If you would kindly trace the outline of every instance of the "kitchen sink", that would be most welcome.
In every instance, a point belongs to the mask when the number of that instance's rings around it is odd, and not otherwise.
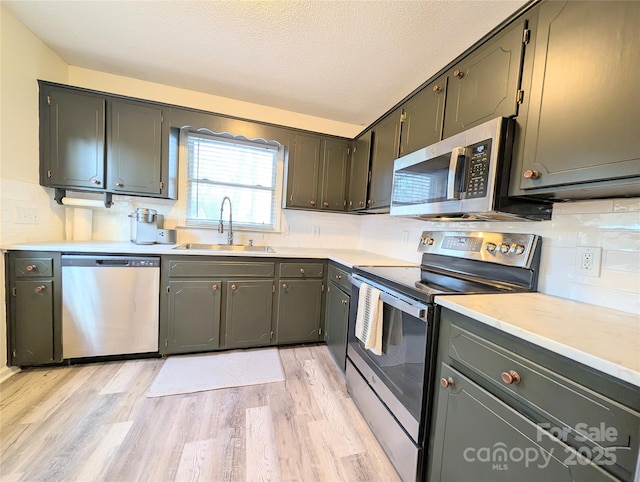
[[[266,246],[239,245],[217,244],[208,244],[188,243],[177,246],[172,249],[181,250],[200,250],[223,251],[258,252],[275,253],[272,247]]]

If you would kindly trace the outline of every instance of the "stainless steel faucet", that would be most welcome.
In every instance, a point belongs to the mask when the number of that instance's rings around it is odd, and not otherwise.
[[[220,217],[218,229],[219,234],[224,232],[223,219],[223,212],[225,200],[229,202],[229,212],[230,210],[229,219],[229,227],[227,239],[227,244],[232,246],[233,242],[233,235],[232,212],[232,204],[230,198],[227,196],[225,196],[221,204]]]

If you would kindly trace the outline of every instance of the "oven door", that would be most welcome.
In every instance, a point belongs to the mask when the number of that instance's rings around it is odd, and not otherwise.
[[[358,302],[352,302],[350,308],[347,356],[378,396],[415,442],[420,444],[420,421],[424,404],[425,366],[431,339],[432,325],[432,308],[426,304],[391,290],[377,283],[361,279],[356,276],[350,277],[352,284],[352,300],[358,300],[359,288],[363,281],[381,290],[381,299],[383,303],[383,316],[382,355],[378,356],[371,351],[364,348],[364,343],[355,337],[355,325]]]

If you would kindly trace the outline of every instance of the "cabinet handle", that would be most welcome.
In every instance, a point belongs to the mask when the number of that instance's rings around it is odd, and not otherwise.
[[[237,289],[237,285],[233,284],[231,286],[232,291],[237,291],[238,287]]]
[[[43,285],[38,285],[34,290],[35,293],[40,293],[44,291],[46,287]]]
[[[326,201],[324,203],[323,201],[323,206],[325,207],[329,207],[329,203],[330,202]]]
[[[212,290],[214,291],[218,290],[218,286],[219,285],[215,284],[212,286]]]
[[[101,183],[101,181],[99,180],[94,178],[94,179],[91,180],[92,183],[98,185],[102,184]]]
[[[314,200],[310,200],[309,203],[310,205],[314,206],[316,205],[316,201]]]
[[[540,175],[539,171],[535,170],[528,169],[524,171],[523,176],[526,179],[530,179],[534,180],[539,178],[541,176]]]
[[[442,87],[436,84],[432,87],[432,91],[437,94],[441,93],[443,89],[442,88]]]
[[[513,383],[517,384],[521,381],[521,377],[520,376],[517,372],[513,370],[509,370],[508,372],[502,372],[501,374],[501,378],[504,383],[509,385]]]
[[[118,182],[115,182],[115,185],[118,187],[124,187],[124,183],[120,181],[116,181]]]
[[[26,270],[30,272],[33,271],[37,270],[37,265],[33,264],[34,265],[30,265],[26,266]]]
[[[453,73],[454,77],[456,77],[460,79],[464,77],[464,72],[458,69],[455,69]]]
[[[286,290],[287,288],[288,290],[288,285],[285,283],[283,283],[282,288]]]
[[[444,378],[444,377],[440,379],[440,383],[441,387],[445,388],[449,388],[453,386],[454,384],[454,380],[450,377]]]
[[[305,274],[305,270],[304,268],[300,268],[300,272],[301,274]]]

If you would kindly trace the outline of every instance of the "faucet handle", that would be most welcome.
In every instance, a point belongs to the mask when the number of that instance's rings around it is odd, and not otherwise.
[[[253,246],[253,239],[249,239],[248,241],[248,245],[251,246]]]

